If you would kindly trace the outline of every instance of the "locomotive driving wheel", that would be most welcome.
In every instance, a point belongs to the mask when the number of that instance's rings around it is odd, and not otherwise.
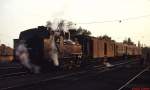
[[[77,57],[75,58],[76,57],[72,58],[74,57],[70,58],[61,59],[60,64],[60,68],[64,70],[74,70],[80,67],[81,65],[81,59]]]

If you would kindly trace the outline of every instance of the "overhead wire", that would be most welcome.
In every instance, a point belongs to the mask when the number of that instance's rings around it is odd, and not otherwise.
[[[88,22],[82,23],[75,23],[78,24],[93,24],[102,23],[113,22],[117,22],[121,23],[122,21],[126,21],[130,20],[139,19],[143,18],[150,17],[150,14],[148,15],[139,16],[135,17],[131,17],[120,19],[111,20],[97,21]]]

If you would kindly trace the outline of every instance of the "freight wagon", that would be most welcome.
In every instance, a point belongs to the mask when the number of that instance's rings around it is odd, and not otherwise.
[[[1,45],[0,46],[0,62],[12,62],[13,58],[13,49],[3,44]]]

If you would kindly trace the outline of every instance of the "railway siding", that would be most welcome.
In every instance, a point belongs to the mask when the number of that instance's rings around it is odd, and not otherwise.
[[[93,88],[96,90],[102,89],[109,90],[115,90],[121,86],[121,85],[129,80],[129,76],[131,78],[139,72],[140,72],[142,68],[141,67],[137,67],[139,63],[133,63],[129,66],[131,67],[126,67],[126,65],[121,64],[113,68],[107,68],[99,69],[95,68],[94,70],[87,71],[89,70],[83,70],[78,72],[66,73],[63,72],[59,73],[52,74],[52,73],[45,74],[29,75],[20,76],[18,77],[8,78],[1,80],[4,83],[0,85],[0,88],[3,90],[12,89],[31,90],[35,89],[39,90],[44,89],[48,89],[57,90],[61,88],[61,89],[65,90],[76,89],[80,90],[82,89],[93,90]],[[130,64],[128,63],[127,63],[125,64]],[[98,68],[100,68],[99,66]],[[132,67],[134,68],[131,68]],[[16,83],[13,83],[14,82]]]

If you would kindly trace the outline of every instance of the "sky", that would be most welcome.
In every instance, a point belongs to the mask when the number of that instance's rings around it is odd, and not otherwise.
[[[107,35],[111,37],[115,40],[119,42],[120,42],[129,37],[137,44],[138,41],[149,46],[150,46],[150,4],[150,0],[0,0],[0,43],[3,43],[13,47],[13,39],[18,38],[20,32],[27,29],[34,28],[41,25],[46,25],[46,21],[51,21],[57,18],[66,20],[71,21],[77,24],[77,26],[80,26],[91,31],[93,36]],[[87,24],[91,22],[100,22],[102,23],[95,23]],[[104,21],[113,21],[111,22],[103,22]],[[120,24],[119,20],[123,21]],[[146,17],[146,15],[149,15],[149,16]],[[145,16],[145,17],[141,17],[141,16]]]

